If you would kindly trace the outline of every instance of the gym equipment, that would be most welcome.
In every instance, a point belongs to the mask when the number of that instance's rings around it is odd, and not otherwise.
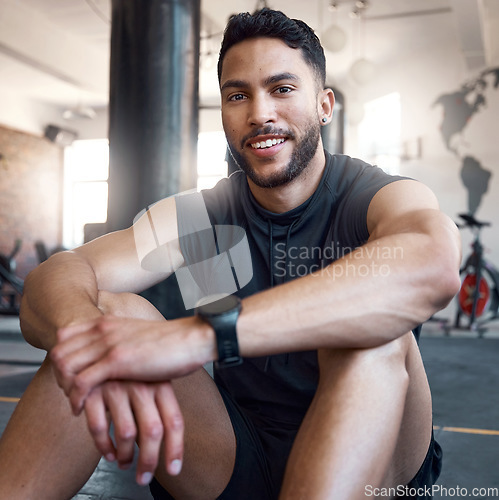
[[[465,328],[477,332],[480,337],[487,331],[486,324],[499,318],[499,270],[489,261],[484,256],[484,248],[481,242],[480,234],[483,227],[490,226],[489,222],[478,221],[472,214],[457,214],[465,223],[457,226],[461,229],[468,228],[474,233],[474,239],[471,245],[472,251],[467,257],[460,271],[462,282],[457,298],[458,305],[454,324],[454,328],[461,328],[461,320],[467,317],[467,324]]]
[[[15,257],[22,245],[22,240],[17,239],[12,250],[9,255],[0,254],[0,314],[11,315],[15,315],[19,314],[19,303],[23,292],[24,280],[15,275],[16,267]]]

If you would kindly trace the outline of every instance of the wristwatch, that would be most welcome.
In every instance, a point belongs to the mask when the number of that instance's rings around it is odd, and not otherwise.
[[[206,298],[202,304],[196,307],[196,312],[197,316],[212,326],[215,332],[218,352],[218,360],[214,362],[217,368],[224,368],[238,365],[242,363],[242,359],[239,354],[239,350],[237,338],[236,325],[242,306],[241,301],[237,296],[229,295],[220,299],[206,303]]]

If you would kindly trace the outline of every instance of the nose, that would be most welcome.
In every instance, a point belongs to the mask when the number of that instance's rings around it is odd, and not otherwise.
[[[250,100],[250,105],[248,109],[248,124],[251,126],[261,126],[265,124],[276,122],[276,109],[275,104],[267,93],[260,93],[253,96]]]

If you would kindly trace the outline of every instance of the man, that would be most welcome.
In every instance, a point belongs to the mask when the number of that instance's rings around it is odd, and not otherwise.
[[[388,176],[378,169],[344,156],[331,156],[322,149],[320,127],[331,120],[335,96],[325,85],[325,61],[320,43],[308,26],[271,9],[231,17],[222,46],[219,65],[223,125],[232,155],[242,170],[201,195],[178,196],[158,203],[130,229],[105,236],[70,252],[56,255],[28,276],[21,320],[26,340],[51,352],[22,399],[2,439],[0,450],[0,482],[6,498],[67,498],[76,493],[94,469],[101,455],[125,468],[131,464],[135,440],[139,446],[137,482],[150,485],[155,498],[236,499],[356,499],[381,492],[426,495],[440,470],[440,449],[433,439],[430,392],[412,329],[446,305],[458,290],[459,242],[455,225],[439,211],[433,193],[416,181]],[[137,293],[176,271],[210,261],[209,238],[198,226],[204,216],[217,232],[218,246],[224,245],[217,227],[242,227],[251,255],[251,276],[236,293],[202,307],[196,316],[168,321]],[[160,266],[139,261],[153,220],[156,241],[166,242]],[[206,277],[204,263],[196,279],[203,296],[219,277],[214,267]],[[201,368],[209,361],[219,361],[214,380]],[[115,443],[108,437],[109,420],[115,425]],[[57,387],[56,379],[70,400],[73,418],[65,394]],[[242,268],[232,261],[235,274]]]

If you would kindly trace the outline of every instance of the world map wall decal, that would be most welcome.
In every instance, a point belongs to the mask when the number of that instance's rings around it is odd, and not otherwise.
[[[484,167],[478,159],[471,155],[460,156],[456,143],[456,139],[461,136],[476,114],[487,107],[485,92],[491,84],[494,90],[499,90],[499,67],[482,71],[478,77],[465,83],[456,91],[438,96],[432,107],[440,104],[443,108],[443,117],[440,130],[446,149],[457,157],[461,161],[460,178],[468,194],[468,211],[471,215],[476,213],[484,195],[487,191],[492,173]]]

